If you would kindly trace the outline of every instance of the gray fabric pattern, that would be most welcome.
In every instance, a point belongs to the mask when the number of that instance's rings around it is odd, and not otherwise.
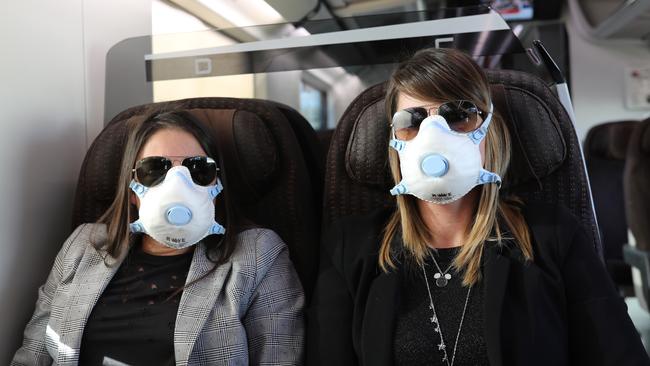
[[[174,337],[176,365],[302,365],[304,342],[304,294],[299,280],[289,258],[287,247],[277,234],[267,229],[250,229],[239,234],[237,247],[230,260],[203,279],[184,289],[177,314]],[[45,284],[40,289],[35,311],[25,330],[23,344],[14,355],[11,365],[77,365],[84,327],[93,307],[119,266],[121,259],[111,266],[106,265],[101,255],[90,243],[101,243],[106,237],[105,225],[85,224],[78,227],[65,243],[56,258],[51,272]],[[186,284],[209,272],[213,265],[207,258],[205,245],[199,243],[195,249]]]

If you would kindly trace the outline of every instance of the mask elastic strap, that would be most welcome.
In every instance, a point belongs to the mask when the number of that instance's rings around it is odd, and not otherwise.
[[[143,224],[142,224],[140,220],[136,220],[135,222],[129,224],[129,226],[131,233],[146,233],[146,231]]]
[[[493,116],[493,105],[494,104],[490,103],[490,109],[486,118],[483,122],[478,129],[475,130],[468,134],[468,136],[473,143],[478,145],[483,139],[486,136],[488,128]]]
[[[223,187],[221,182],[219,178],[217,178],[217,181],[215,185],[211,188],[209,192],[211,200],[212,199],[213,199],[219,195],[223,190]]]
[[[212,225],[209,231],[209,234],[225,234],[225,228],[221,225],[215,221]]]
[[[401,182],[400,183],[390,190],[391,195],[395,196],[405,194],[408,192],[408,188]]]
[[[394,138],[392,138],[389,142],[389,146],[394,149],[398,152],[401,152],[404,148],[406,144],[404,141],[398,140]]]
[[[129,185],[130,189],[140,198],[142,199],[145,193],[147,192],[148,188],[132,179]]]
[[[479,178],[478,176],[477,184],[481,185],[482,184],[496,183],[499,188],[501,185],[501,179],[499,175],[495,173],[487,171],[488,170],[482,169],[481,169],[479,173]]]

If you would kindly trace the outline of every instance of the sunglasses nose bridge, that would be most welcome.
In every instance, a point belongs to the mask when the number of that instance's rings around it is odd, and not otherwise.
[[[167,158],[170,160],[172,168],[173,167],[179,166],[183,165],[183,160],[184,162],[185,158]]]
[[[185,185],[192,186],[193,182],[191,175],[188,168],[182,165],[180,166],[173,166],[168,170],[165,173],[161,181],[171,180],[180,182]]]

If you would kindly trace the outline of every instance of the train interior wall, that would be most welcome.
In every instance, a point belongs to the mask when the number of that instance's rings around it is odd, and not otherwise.
[[[70,230],[71,207],[77,176],[85,151],[104,125],[104,102],[105,54],[111,46],[126,38],[152,34],[152,6],[150,0],[84,1],[49,2],[27,0],[2,3],[0,14],[0,81],[0,119],[3,129],[0,153],[2,204],[0,208],[0,230],[3,240],[0,261],[0,289],[3,299],[0,303],[0,363],[7,364],[21,341],[23,329],[33,310],[38,288],[46,279],[54,257]],[[648,111],[634,111],[626,109],[624,101],[624,71],[626,67],[650,66],[650,47],[640,43],[608,42],[589,43],[568,20],[572,95],[581,139],[591,126],[605,121],[648,117]],[[257,97],[279,92],[269,78],[267,92],[259,92]],[[344,96],[332,108],[343,109],[350,96]],[[349,89],[339,87],[341,96]],[[285,91],[288,99],[294,93]]]

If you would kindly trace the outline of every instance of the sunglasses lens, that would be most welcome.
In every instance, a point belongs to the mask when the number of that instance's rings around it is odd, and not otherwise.
[[[393,133],[398,140],[408,141],[414,138],[417,134],[420,125],[424,119],[429,115],[425,108],[417,107],[409,108],[396,112],[393,117],[392,124]]]
[[[462,133],[470,132],[478,128],[480,124],[479,114],[479,110],[472,102],[466,101],[455,101],[453,102],[448,102],[441,105],[438,109],[438,114],[445,118],[451,130]]]
[[[147,187],[151,187],[160,183],[164,178],[168,170],[172,167],[172,163],[169,159],[162,157],[147,157],[137,162],[135,170],[136,178],[138,182]]]
[[[215,179],[217,174],[217,168],[216,163],[213,159],[206,157],[201,156],[185,158],[182,163],[183,166],[187,167],[189,171],[194,182],[199,185],[204,186],[210,185]]]

